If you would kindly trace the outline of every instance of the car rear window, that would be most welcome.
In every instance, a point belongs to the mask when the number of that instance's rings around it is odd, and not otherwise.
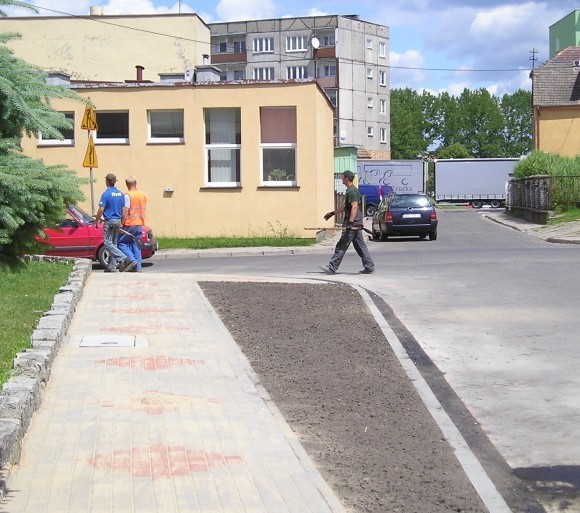
[[[395,196],[391,202],[391,206],[396,207],[401,207],[405,208],[414,207],[425,207],[430,206],[430,201],[426,196],[418,195],[402,195],[400,196]]]

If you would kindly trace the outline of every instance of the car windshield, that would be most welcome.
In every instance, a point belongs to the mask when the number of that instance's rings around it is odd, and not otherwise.
[[[74,214],[76,216],[80,219],[86,224],[94,224],[95,221],[94,218],[77,206],[73,205],[69,205],[69,208]]]
[[[401,195],[393,197],[391,204],[392,207],[413,208],[417,208],[426,207],[430,206],[430,201],[426,196],[409,194],[410,195]]]

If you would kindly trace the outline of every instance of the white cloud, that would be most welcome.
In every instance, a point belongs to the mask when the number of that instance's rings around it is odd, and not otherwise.
[[[422,70],[413,68],[421,68],[425,66],[424,58],[417,50],[409,50],[403,53],[390,52],[389,58],[391,70],[390,83],[391,88],[404,88],[409,87],[414,89],[419,84],[425,81],[427,77],[427,73]]]
[[[220,0],[216,6],[215,10],[219,19],[224,21],[247,20],[273,18],[277,17],[276,11],[278,6],[271,0]]]

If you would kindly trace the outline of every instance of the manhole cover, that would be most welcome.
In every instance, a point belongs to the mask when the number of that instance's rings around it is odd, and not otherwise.
[[[99,334],[97,335],[87,335],[83,336],[80,343],[80,347],[135,347],[135,336],[129,335],[121,335]]]

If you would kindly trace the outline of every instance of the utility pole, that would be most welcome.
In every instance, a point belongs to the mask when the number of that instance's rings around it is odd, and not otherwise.
[[[535,68],[535,63],[537,60],[536,54],[538,53],[538,50],[534,48],[528,52],[532,55],[528,59],[532,61],[532,72]]]

